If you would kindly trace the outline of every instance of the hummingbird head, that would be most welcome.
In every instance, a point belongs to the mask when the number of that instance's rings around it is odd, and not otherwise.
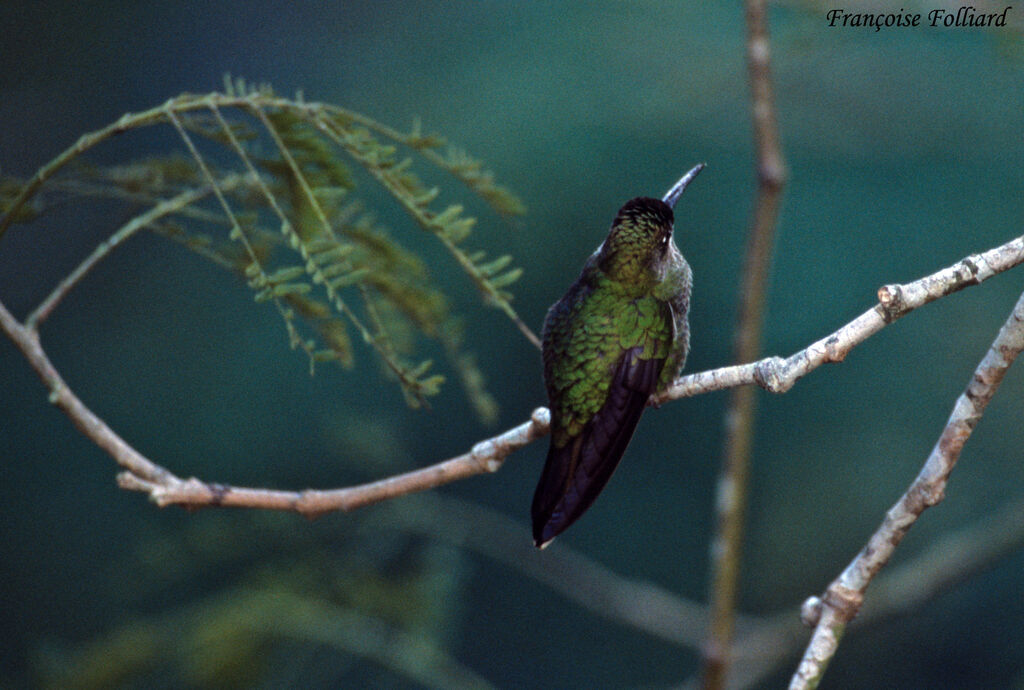
[[[674,217],[672,208],[662,201],[654,198],[640,197],[628,201],[618,212],[608,236],[602,246],[598,261],[600,268],[613,279],[624,281],[639,287],[659,281],[663,274],[673,247],[672,236]]]
[[[598,255],[598,265],[610,278],[644,289],[663,280],[673,255],[680,255],[672,237],[674,221],[673,207],[687,186],[705,166],[702,162],[690,170],[669,190],[661,200],[647,197],[638,197],[627,202],[618,212],[608,236],[600,248]]]

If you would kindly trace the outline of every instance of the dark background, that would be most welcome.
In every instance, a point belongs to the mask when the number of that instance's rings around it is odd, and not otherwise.
[[[2,3],[0,16],[0,171],[25,178],[85,133],[180,93],[218,90],[226,73],[348,107],[405,130],[415,118],[484,159],[530,208],[510,225],[482,211],[471,244],[510,254],[527,270],[514,289],[518,311],[535,329],[598,242],[624,199],[661,193],[696,161],[709,164],[677,208],[677,242],[695,271],[690,372],[729,364],[740,262],[755,189],[741,8],[738,4],[426,2],[344,3]],[[514,454],[499,473],[313,524],[291,515],[160,509],[114,486],[115,464],[46,403],[45,388],[7,340],[0,348],[0,686],[49,683],[121,632],[130,650],[150,624],[185,630],[215,603],[269,586],[299,587],[374,617],[366,592],[418,591],[393,624],[437,645],[498,687],[671,686],[696,672],[697,654],[587,612],[514,568],[459,548],[443,535],[474,528],[433,499],[465,501],[516,521],[505,534],[510,552],[530,540],[526,514],[547,441]],[[434,254],[433,271],[451,290],[502,413],[495,428],[478,424],[453,380],[428,411],[410,411],[366,350],[358,351],[356,372],[324,366],[310,379],[303,355],[290,352],[278,317],[237,281],[160,238],[139,236],[120,249],[67,298],[41,331],[48,353],[77,394],[140,451],[181,475],[252,486],[330,488],[436,462],[521,421],[544,402],[538,353],[499,312],[481,306],[472,287],[407,218],[382,218],[405,244]],[[829,28],[821,11],[794,2],[770,13],[779,121],[789,168],[767,302],[764,354],[790,355],[873,306],[879,285],[912,280],[1021,234],[1024,84],[1019,14],[1016,29]],[[817,370],[784,396],[760,395],[740,604],[749,615],[793,610],[843,568],[918,471],[959,395],[1024,285],[1019,269],[917,311],[855,349],[843,364]],[[653,582],[691,600],[706,601],[710,523],[727,394],[715,393],[648,412],[616,477],[588,515],[552,547],[577,549],[627,579]],[[1003,687],[1024,681],[1022,553],[1018,550],[977,577],[901,617],[848,635],[826,677],[827,687]],[[905,563],[946,533],[973,523],[1024,492],[1022,374],[1012,371],[967,446],[942,506],[926,514],[897,552],[893,565]],[[195,671],[203,645],[162,650],[180,664],[115,679],[122,684],[294,684],[403,686],[420,682],[336,644],[277,632],[261,642],[263,666],[211,677]],[[21,318],[115,226],[99,203],[10,231],[0,244],[0,299]],[[112,164],[180,146],[166,126],[113,141],[89,159]],[[419,508],[429,511],[431,527],[409,528]],[[763,683],[785,683],[795,659]]]

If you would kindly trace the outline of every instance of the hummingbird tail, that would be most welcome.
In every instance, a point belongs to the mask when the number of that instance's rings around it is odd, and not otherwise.
[[[584,427],[580,434],[561,447],[552,442],[532,504],[533,535],[536,547],[542,548],[577,520],[593,503],[605,486],[619,463],[658,380],[664,359],[640,359],[641,348],[632,348],[622,356],[604,405]]]

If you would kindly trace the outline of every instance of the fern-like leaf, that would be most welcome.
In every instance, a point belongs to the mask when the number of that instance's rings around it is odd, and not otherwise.
[[[506,254],[489,259],[484,251],[462,248],[477,224],[459,202],[442,203],[441,187],[423,184],[415,168],[425,163],[452,176],[502,215],[521,213],[524,207],[481,163],[436,135],[423,133],[418,122],[406,134],[344,108],[277,97],[269,87],[228,79],[224,93],[179,96],[154,109],[124,116],[118,122],[85,136],[26,181],[0,176],[0,240],[11,225],[30,221],[55,198],[108,197],[151,208],[116,234],[116,244],[138,229],[146,227],[237,274],[249,285],[257,302],[271,303],[281,316],[290,347],[305,351],[311,366],[333,360],[349,368],[356,360],[352,334],[369,345],[400,384],[409,403],[419,405],[440,389],[445,376],[434,372],[432,358],[421,353],[423,336],[437,343],[483,417],[493,419],[496,408],[473,357],[463,351],[462,321],[451,312],[450,301],[425,261],[376,224],[372,206],[356,197],[361,177],[375,181],[421,228],[436,237],[489,303],[499,308],[535,341],[514,311],[507,287],[523,273]],[[162,123],[173,125],[187,153],[103,167],[85,165],[81,155],[118,133]],[[217,227],[226,227],[229,243],[217,239]]]

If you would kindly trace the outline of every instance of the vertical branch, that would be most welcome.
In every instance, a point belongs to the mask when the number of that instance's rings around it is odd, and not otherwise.
[[[734,344],[734,360],[738,362],[752,361],[759,356],[766,287],[780,198],[786,174],[779,141],[770,68],[770,50],[765,0],[748,0],[746,4],[747,44],[747,61],[752,103],[752,117],[757,160],[758,195],[745,253],[736,336]],[[712,581],[710,599],[710,627],[703,651],[703,688],[720,688],[724,686],[729,664],[728,656],[733,636],[750,452],[753,434],[756,391],[752,386],[734,388],[726,418],[726,438],[716,504],[716,530],[711,549]]]

